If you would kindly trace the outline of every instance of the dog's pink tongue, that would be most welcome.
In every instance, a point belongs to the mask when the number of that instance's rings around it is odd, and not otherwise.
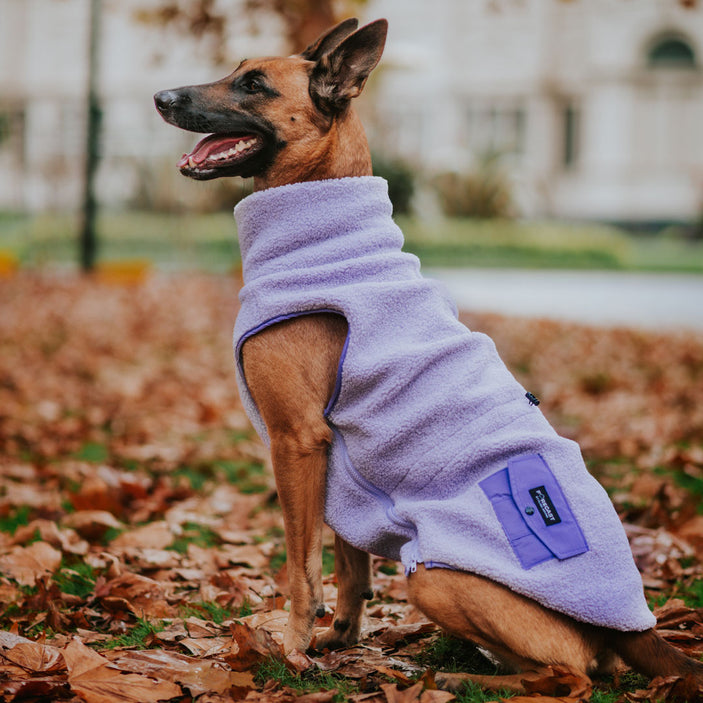
[[[193,163],[199,165],[206,161],[211,156],[225,152],[236,146],[236,144],[246,138],[242,136],[227,136],[212,134],[201,140],[190,153],[184,154],[178,163],[178,167],[180,168]]]

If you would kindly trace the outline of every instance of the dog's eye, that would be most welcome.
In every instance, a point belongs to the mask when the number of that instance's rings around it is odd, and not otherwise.
[[[257,93],[263,91],[265,86],[264,85],[260,78],[253,76],[248,76],[243,79],[240,85],[246,92],[251,93]]]

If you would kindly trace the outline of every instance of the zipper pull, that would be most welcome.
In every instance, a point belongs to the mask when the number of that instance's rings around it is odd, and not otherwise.
[[[533,394],[531,392],[527,392],[525,395],[528,401],[531,406],[537,406],[540,404],[540,400]]]

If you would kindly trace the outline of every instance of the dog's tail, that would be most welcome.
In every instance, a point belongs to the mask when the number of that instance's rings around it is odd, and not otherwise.
[[[703,664],[687,656],[682,652],[667,642],[655,631],[651,629],[643,632],[612,632],[613,639],[612,648],[630,666],[637,671],[649,677],[662,676],[682,676],[693,675],[699,685],[703,685]]]

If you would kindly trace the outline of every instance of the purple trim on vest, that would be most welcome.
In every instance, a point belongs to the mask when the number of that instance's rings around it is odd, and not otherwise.
[[[329,418],[329,416],[337,402],[341,391],[343,368],[347,353],[350,339],[350,334],[348,330],[340,357],[336,376],[335,385],[332,393],[324,412],[325,418]]]
[[[441,562],[427,560],[411,566],[405,567],[404,572],[406,577],[415,572],[417,565],[422,564],[426,569],[441,568],[452,570],[457,570],[456,568],[448,564]]]
[[[343,314],[336,310],[323,308],[318,310],[309,310],[281,315],[268,319],[242,335],[235,347],[235,358],[242,380],[244,377],[241,352],[243,345],[248,339],[267,328],[284,321],[308,315],[321,314],[334,314],[344,318]],[[340,359],[337,372],[335,386],[324,412],[324,417],[328,416],[337,400],[341,386],[341,379],[342,369],[348,346],[349,340],[349,332],[347,334]]]

